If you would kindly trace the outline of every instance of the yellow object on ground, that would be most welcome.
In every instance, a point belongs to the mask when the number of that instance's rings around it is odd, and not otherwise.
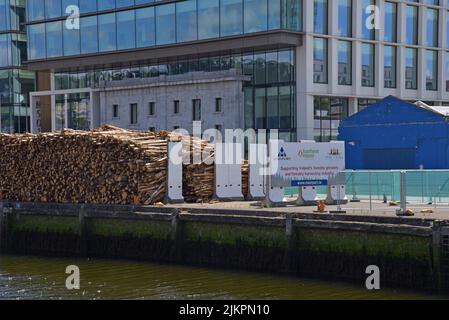
[[[156,206],[160,207],[165,206],[165,204],[161,202],[158,202],[153,205]]]

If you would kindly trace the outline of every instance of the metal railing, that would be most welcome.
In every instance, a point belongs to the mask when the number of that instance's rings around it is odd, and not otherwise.
[[[403,191],[407,202],[413,204],[418,204],[449,205],[449,170],[401,170],[379,171],[360,171],[344,170],[346,185],[346,194],[349,200],[394,201],[401,201],[401,172],[404,172],[404,178],[405,178]],[[326,187],[318,187],[317,191],[319,198],[325,198],[327,190]],[[288,188],[285,195],[293,196],[297,194],[297,189],[293,188]]]
[[[403,171],[395,170],[389,171],[345,171],[346,177],[346,187],[347,195],[350,200],[357,199],[365,200],[370,199],[376,200],[397,201],[401,200],[401,172],[405,173],[405,186],[404,190],[407,202],[419,204],[449,204],[449,170],[405,170]]]

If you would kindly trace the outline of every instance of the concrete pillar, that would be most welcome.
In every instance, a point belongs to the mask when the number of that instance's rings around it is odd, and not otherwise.
[[[405,94],[405,84],[406,86],[405,73],[406,68],[405,59],[405,47],[401,46],[397,46],[397,56],[400,57],[404,57],[400,59],[397,59],[397,88],[398,95],[400,98],[404,98]]]
[[[438,88],[439,92],[438,99],[441,100],[445,100],[446,92],[447,71],[446,64],[448,53],[444,50],[439,50],[438,75],[438,84],[439,82]],[[449,43],[447,43],[447,39],[449,30],[447,30],[448,20],[448,11],[445,9],[441,9],[439,16],[439,43],[442,48],[449,48]]]
[[[296,50],[296,79],[297,83],[296,90],[296,104],[297,138],[300,140],[313,140],[314,135],[313,132],[313,95],[308,94],[312,91],[313,83],[313,63],[309,63],[313,60],[313,36],[307,35],[303,35],[303,46],[297,47]]]
[[[352,2],[353,8],[352,14],[353,20],[353,37],[357,39],[361,38],[362,23],[364,23],[363,19],[362,18],[363,6],[362,1],[354,1]]]
[[[314,108],[313,103],[314,105],[314,100],[313,96],[308,94],[304,92],[299,92],[297,95],[297,105],[298,111],[297,122],[298,140],[314,140]]]
[[[380,97],[384,97],[385,96],[384,91],[384,75],[385,77],[384,70],[384,46],[379,44],[375,44],[375,50],[374,48],[375,54],[375,81],[376,95]]]
[[[303,0],[302,8],[303,12],[303,26],[304,30],[302,30],[306,33],[313,33],[314,29],[314,23],[313,19],[314,13],[314,0]]]
[[[418,80],[418,84],[417,82],[418,88],[418,95],[417,99],[422,100],[425,95],[426,89],[426,50],[422,48],[418,48],[418,70],[418,76],[417,74]]]
[[[358,112],[358,99],[356,98],[350,98],[348,102],[348,110],[349,116],[350,116]]]
[[[354,41],[353,44],[353,95],[357,96],[361,95],[360,90],[361,92],[362,76],[361,68],[362,64],[362,57],[361,42],[359,41]]]
[[[338,94],[338,52],[339,48],[338,47],[339,41],[336,39],[329,39],[328,42],[328,78],[329,88],[330,92],[334,95]]]
[[[329,21],[328,19],[329,26],[328,30],[329,34],[334,36],[338,36],[338,10],[339,6],[338,1],[334,1],[330,0],[329,2],[328,0],[328,11]]]

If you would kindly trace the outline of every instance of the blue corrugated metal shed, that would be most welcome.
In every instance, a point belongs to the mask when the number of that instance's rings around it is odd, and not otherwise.
[[[356,170],[363,169],[381,170],[400,169],[419,169],[422,165],[423,169],[449,169],[449,126],[448,117],[440,111],[410,103],[391,96],[342,121],[339,131],[339,139],[346,142],[346,159],[347,168]]]

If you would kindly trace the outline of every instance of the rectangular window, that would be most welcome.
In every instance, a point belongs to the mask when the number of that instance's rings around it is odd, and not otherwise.
[[[130,124],[134,125],[138,123],[138,105],[135,103],[131,104],[130,105]]]
[[[374,22],[375,22],[372,17],[374,13],[374,9],[373,9],[376,4],[376,0],[358,0],[356,1],[361,1],[362,5],[361,4],[362,14],[362,38],[368,40],[375,40],[375,29]]]
[[[220,0],[220,36],[227,36],[238,35],[243,33],[243,4],[242,0]]]
[[[282,0],[282,10],[281,8],[282,15],[282,27],[289,30],[300,31],[302,30],[302,0]]]
[[[87,16],[89,17],[84,17],[80,19],[80,25],[81,47],[81,54],[93,53],[98,52],[98,43],[97,20],[97,16]]]
[[[446,60],[446,91],[449,92],[449,52],[447,51],[445,52]]]
[[[345,98],[314,97],[314,134],[316,142],[327,142],[338,139],[338,129],[340,125],[340,122],[349,116],[349,100]]]
[[[156,128],[154,127],[149,127],[149,131],[151,132],[155,132],[156,130]]]
[[[417,44],[418,36],[418,7],[416,6],[407,5],[406,8],[406,43],[408,44],[415,45]]]
[[[339,85],[352,85],[352,43],[349,41],[339,41],[338,44],[338,81]]]
[[[314,83],[328,84],[328,52],[327,39],[319,38],[314,38],[314,66],[313,64],[314,71]]]
[[[55,22],[51,22],[46,24],[46,35],[47,35],[46,39],[47,57],[55,57],[62,56],[63,52],[62,43],[62,25],[61,21],[57,21]]]
[[[267,0],[244,0],[244,33],[250,33],[257,32],[266,31],[268,27],[268,5]]]
[[[219,17],[220,11],[219,0],[198,0],[198,38],[201,39],[218,38],[220,33],[220,21]]]
[[[384,87],[387,88],[396,88],[397,71],[396,63],[397,65],[397,58],[396,51],[397,53],[396,47],[392,46],[385,46],[384,49]]]
[[[357,106],[358,110],[357,111],[359,112],[376,103],[377,103],[377,100],[371,99],[358,99],[358,103]]]
[[[44,23],[38,24],[28,26],[28,37],[29,55],[30,59],[40,59],[46,57],[46,43],[45,24]],[[2,47],[6,49],[6,41],[5,41]],[[2,60],[4,56],[9,57],[9,54],[5,55],[2,54]],[[6,36],[2,36],[6,40],[7,38]],[[0,62],[1,66],[5,63]]]
[[[175,114],[179,114],[180,110],[180,102],[179,100],[175,100],[174,103],[174,109],[173,113]]]
[[[202,114],[201,113],[201,100],[199,99],[193,99],[192,101],[193,117],[193,121],[201,121]]]
[[[435,9],[427,8],[427,12],[426,17],[427,20],[426,45],[430,47],[438,47],[438,25],[439,21],[438,16],[439,13],[437,9]]]
[[[314,31],[315,33],[326,34],[328,33],[328,1],[326,0],[314,0]]]
[[[388,42],[396,42],[397,40],[397,3],[387,2],[385,4],[385,11],[384,36],[384,40]]]
[[[438,74],[438,51],[432,50],[427,50],[426,53],[426,89],[430,91],[436,91],[438,88],[438,80],[437,82]]]
[[[138,48],[151,46],[155,45],[155,20],[154,7],[147,7],[149,8],[136,9],[136,45]]]
[[[166,4],[164,5],[156,6],[155,17],[156,15],[156,44],[159,45],[175,43],[176,41],[176,31],[175,4]]]
[[[216,98],[215,101],[215,112],[219,113],[222,112],[222,98]]]
[[[375,77],[374,73],[375,67],[375,48],[374,44],[366,43],[362,43],[362,85],[364,87],[375,87]]]
[[[118,118],[119,116],[119,106],[117,105],[113,105],[112,108],[112,117],[114,118]]]
[[[135,48],[136,44],[135,38],[136,30],[135,11],[130,9],[129,11],[117,12],[117,49],[120,50],[126,49]]]
[[[99,47],[99,51],[112,51],[117,49],[116,21],[116,16],[114,12],[110,14],[104,14],[98,16],[98,31]]]
[[[410,89],[415,90],[417,89],[417,49],[413,48],[406,48],[405,55],[405,62],[406,66],[405,73],[405,82],[406,89]]]
[[[149,116],[154,116],[155,114],[155,102],[149,102],[149,107],[148,112]]]
[[[338,33],[340,36],[351,37],[352,35],[352,0],[338,0]]]
[[[177,38],[177,42],[186,42],[196,40],[198,39],[197,28],[197,0],[189,0],[185,1],[176,3],[176,16]]]

